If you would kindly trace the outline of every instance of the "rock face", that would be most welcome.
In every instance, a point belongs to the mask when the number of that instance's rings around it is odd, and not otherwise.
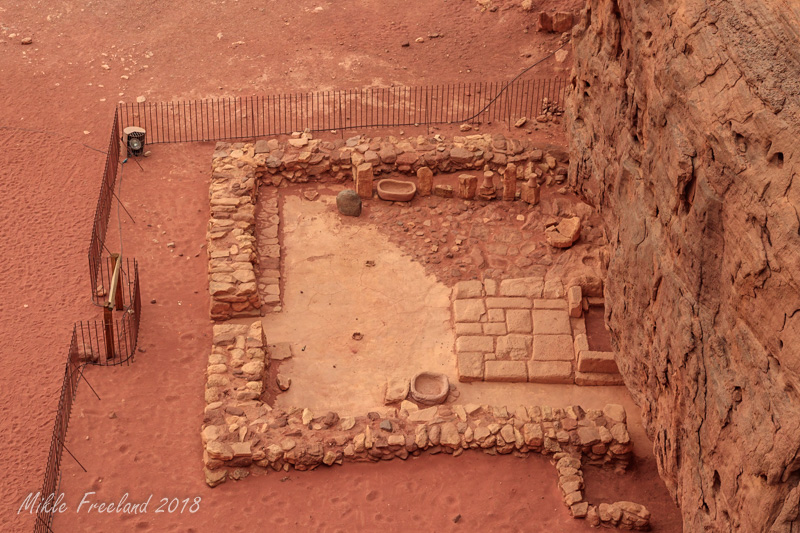
[[[662,476],[682,509],[685,531],[797,531],[800,469],[800,397],[798,393],[800,329],[800,104],[800,4],[774,1],[730,2],[687,0],[680,3],[590,0],[573,31],[575,63],[568,111],[572,149],[570,183],[604,214],[608,239],[616,249],[610,254],[605,292],[607,319],[612,331],[620,369],[643,414]]]

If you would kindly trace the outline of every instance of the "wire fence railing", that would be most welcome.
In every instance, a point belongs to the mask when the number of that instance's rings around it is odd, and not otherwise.
[[[51,499],[55,499],[60,481],[61,463],[68,426],[73,403],[76,393],[82,366],[79,354],[77,328],[73,328],[73,332],[62,382],[62,386],[52,435],[41,494],[41,498],[45,499],[52,494]],[[41,506],[37,512],[34,529],[35,533],[45,533],[52,530],[51,526],[53,514],[52,507]]]
[[[109,290],[111,278],[107,276],[109,271],[103,269],[103,253],[114,193],[118,170],[120,163],[120,124],[118,118],[118,113],[115,109],[106,161],[102,178],[98,200],[96,207],[88,255],[91,284],[94,302],[99,305],[103,297]]]
[[[125,281],[121,286],[123,290],[124,300],[122,317],[111,320],[100,320],[82,321],[77,324],[81,359],[87,364],[107,366],[116,366],[133,362],[138,338],[139,321],[141,310],[141,298],[137,263],[134,259],[132,267],[129,260],[122,270],[122,277]]]
[[[118,112],[121,128],[135,126],[146,129],[149,144],[245,139],[286,134],[298,131],[323,131],[469,122],[473,123],[506,122],[509,126],[524,116],[531,119],[542,114],[543,103],[562,105],[567,81],[562,78],[547,79],[517,79],[511,82],[483,82],[411,87],[368,88],[364,89],[231,98],[119,104]]]
[[[96,321],[79,322],[74,326],[62,384],[40,498],[45,501],[49,496],[51,502],[58,498],[62,460],[72,406],[77,392],[78,384],[83,375],[83,368],[88,365],[116,366],[133,362],[137,347],[141,315],[141,298],[138,265],[133,260],[130,288],[130,300],[121,318],[113,321],[112,329],[108,329],[108,324]],[[41,505],[37,511],[34,528],[34,533],[52,532],[53,506]],[[112,359],[106,356],[110,343],[113,347],[115,355]]]
[[[51,532],[55,509],[53,505],[44,505],[48,501],[53,502],[58,497],[63,453],[67,449],[65,443],[70,417],[79,382],[83,375],[83,368],[87,365],[116,366],[133,362],[138,343],[141,315],[141,291],[137,260],[121,260],[119,256],[109,252],[105,243],[120,162],[120,123],[118,115],[115,111],[94,219],[88,254],[93,303],[106,308],[103,321],[78,321],[74,326],[63,379],[45,471],[34,527],[36,533]],[[114,277],[115,265],[119,261],[114,302],[103,301],[111,290]],[[113,306],[122,311],[121,317],[113,319]]]

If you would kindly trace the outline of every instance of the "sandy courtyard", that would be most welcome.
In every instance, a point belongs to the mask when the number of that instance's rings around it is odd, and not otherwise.
[[[295,357],[282,363],[280,371],[292,378],[292,388],[277,398],[280,407],[303,406],[317,411],[334,408],[343,415],[357,415],[382,405],[385,380],[391,377],[409,377],[423,370],[445,373],[455,382],[457,378],[452,353],[453,335],[450,323],[450,289],[425,273],[423,267],[406,256],[376,228],[343,224],[335,209],[335,196],[324,195],[312,203],[295,195],[285,195],[283,204],[285,271],[284,310],[280,313],[267,315],[263,320],[269,342],[293,342]],[[352,338],[356,331],[364,336],[360,341]]]

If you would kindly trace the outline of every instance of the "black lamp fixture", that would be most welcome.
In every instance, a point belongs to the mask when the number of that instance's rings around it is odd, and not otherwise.
[[[137,157],[142,155],[144,151],[146,132],[143,128],[132,126],[124,128],[123,133],[123,141],[126,145],[128,157],[133,156]]]

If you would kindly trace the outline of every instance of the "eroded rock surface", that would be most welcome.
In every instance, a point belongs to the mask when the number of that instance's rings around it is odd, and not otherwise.
[[[643,412],[662,476],[683,510],[685,531],[794,531],[800,528],[797,517],[800,428],[798,386],[800,331],[800,177],[800,4],[777,1],[732,2],[688,0],[679,3],[591,0],[573,31],[576,63],[568,115],[572,138],[571,183],[603,213],[611,246],[605,291],[608,323],[612,329],[620,370]]]

